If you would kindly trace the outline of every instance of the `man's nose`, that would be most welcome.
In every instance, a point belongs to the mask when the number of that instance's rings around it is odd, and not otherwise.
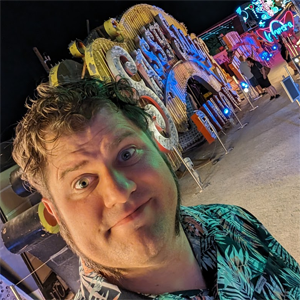
[[[136,190],[137,186],[135,182],[127,177],[124,173],[118,170],[112,169],[107,168],[105,174],[102,175],[102,184],[101,186],[104,205],[109,208],[113,207],[116,203],[125,203],[129,198],[132,193]]]

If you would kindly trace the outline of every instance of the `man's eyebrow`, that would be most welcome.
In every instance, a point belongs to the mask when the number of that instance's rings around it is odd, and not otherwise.
[[[136,133],[132,131],[125,131],[120,134],[118,134],[116,138],[115,138],[113,142],[108,145],[107,146],[109,150],[113,150],[126,138],[132,136],[134,136]]]
[[[114,150],[125,138],[136,135],[135,134],[135,132],[131,131],[125,131],[118,135],[117,135],[116,139],[111,143],[107,145],[107,146],[109,150],[110,151]],[[76,165],[66,169],[62,172],[60,177],[58,178],[60,179],[64,179],[65,176],[69,173],[75,171],[79,169],[88,163],[88,160],[84,160]]]
[[[75,171],[79,169],[88,163],[88,162],[89,161],[85,160],[81,162],[76,165],[71,167],[64,170],[59,178],[60,179],[64,179],[65,176],[69,173]]]

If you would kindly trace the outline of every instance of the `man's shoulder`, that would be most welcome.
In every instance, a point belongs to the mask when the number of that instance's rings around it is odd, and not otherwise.
[[[241,61],[240,63],[240,67],[242,67],[247,66],[248,68],[248,66],[246,62],[245,61]]]
[[[259,68],[263,67],[262,66],[262,65],[259,61],[255,61],[254,65],[258,67]]]
[[[182,212],[200,212],[215,211],[219,211],[221,210],[225,212],[233,210],[245,210],[239,206],[226,204],[199,204],[201,205],[191,206],[182,206],[180,207]]]
[[[188,207],[184,206],[181,206],[181,217],[191,217],[198,220],[211,219],[219,220],[223,219],[231,219],[236,216],[240,218],[254,222],[258,222],[259,223],[257,219],[249,212],[245,209],[239,206],[234,205],[220,204],[209,204],[205,205],[200,205]]]

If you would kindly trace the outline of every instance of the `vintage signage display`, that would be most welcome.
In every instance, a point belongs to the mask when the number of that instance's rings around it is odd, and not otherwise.
[[[267,28],[259,29],[257,30],[257,34],[262,38],[268,42],[274,42],[274,40],[278,39],[278,36],[285,32],[287,33],[292,32],[293,32],[294,28],[294,19],[293,15],[291,11],[287,11],[284,16],[280,19],[276,19],[270,22],[269,27]]]
[[[139,4],[128,9],[119,20],[113,19],[107,20],[103,26],[95,29],[104,32],[103,37],[94,38],[96,33],[92,31],[84,42],[78,40],[70,43],[69,48],[74,57],[81,57],[84,62],[83,70],[102,80],[107,80],[120,77],[126,78],[144,100],[140,103],[152,115],[154,124],[150,126],[159,147],[163,152],[167,153],[175,169],[179,164],[171,153],[174,147],[181,149],[179,135],[181,139],[190,139],[192,144],[198,140],[189,130],[191,112],[187,112],[187,103],[188,83],[191,78],[195,79],[214,95],[222,93],[231,106],[237,107],[238,99],[234,92],[227,88],[228,84],[224,72],[209,53],[208,49],[202,40],[193,34],[189,34],[184,24],[179,22],[160,8],[145,4]],[[50,72],[50,83],[59,85],[59,67],[55,66]],[[210,101],[208,110],[218,118],[221,107],[216,102]],[[78,65],[70,73],[79,75]],[[157,126],[158,120],[166,124],[163,126]],[[66,60],[60,64],[67,64]],[[70,60],[67,67],[70,68]]]

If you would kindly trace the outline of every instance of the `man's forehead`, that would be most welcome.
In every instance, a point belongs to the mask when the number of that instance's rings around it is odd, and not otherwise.
[[[87,144],[96,138],[108,146],[111,144],[115,145],[117,143],[121,140],[129,136],[139,135],[140,131],[141,131],[134,123],[124,116],[122,112],[105,109],[101,109],[82,129],[83,130],[76,131],[72,133],[68,132],[63,133],[54,143],[47,143],[46,146],[47,149],[53,152],[58,151],[67,144],[69,145],[69,150],[75,150]],[[46,139],[50,140],[54,137],[54,133],[49,132]]]
[[[111,134],[116,136],[117,138],[119,135],[119,131],[125,129],[129,130],[138,131],[140,130],[137,126],[120,111],[117,111],[105,109],[101,109],[89,123],[90,129],[92,131],[101,133],[106,134]]]

